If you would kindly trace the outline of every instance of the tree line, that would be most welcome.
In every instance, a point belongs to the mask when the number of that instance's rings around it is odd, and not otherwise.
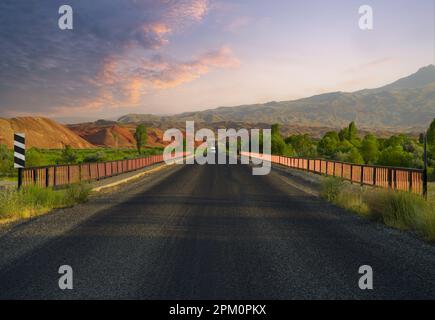
[[[380,165],[401,167],[424,168],[424,133],[420,134],[419,138],[417,139],[405,134],[400,134],[394,135],[388,138],[382,138],[370,133],[362,137],[358,134],[358,129],[355,122],[351,122],[348,126],[338,131],[330,131],[324,134],[322,138],[316,140],[307,134],[299,134],[291,135],[285,138],[281,135],[278,124],[272,125],[272,153],[278,155],[308,158],[322,158],[358,164]],[[435,168],[435,118],[426,133],[427,133],[429,173],[435,181],[434,166]]]

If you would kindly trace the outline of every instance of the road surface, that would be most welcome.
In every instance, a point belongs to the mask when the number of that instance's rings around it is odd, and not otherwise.
[[[157,299],[370,299],[435,298],[435,249],[414,237],[354,216],[294,187],[276,172],[266,176],[252,176],[252,168],[245,165],[186,165],[147,190],[138,183],[130,199],[114,202],[112,207],[83,222],[73,229],[27,254],[0,271],[0,298],[82,299],[86,298]],[[374,291],[361,291],[358,286],[360,265],[369,265],[373,268]],[[73,290],[59,290],[57,269],[62,265],[70,265],[73,270]]]

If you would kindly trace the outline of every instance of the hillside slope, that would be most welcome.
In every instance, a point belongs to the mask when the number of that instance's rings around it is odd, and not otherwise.
[[[26,135],[26,147],[47,148],[53,149],[62,148],[67,144],[76,149],[87,148],[92,148],[93,145],[76,134],[66,127],[50,119],[39,117],[18,117],[10,119],[0,118],[0,144],[6,144],[9,148],[13,148],[13,136],[14,132],[24,132]]]
[[[136,141],[134,137],[134,133],[137,125],[131,124],[117,124],[113,122],[100,121],[90,123],[76,124],[68,126],[71,130],[84,139],[97,146],[103,147],[120,148],[136,148]],[[166,145],[169,143],[163,141],[163,132],[161,129],[148,127],[147,132],[148,138],[147,145],[151,147],[161,147]]]
[[[263,104],[246,105],[234,107],[222,107],[203,111],[182,113],[177,115],[156,117],[152,115],[125,115],[118,120],[124,123],[157,120],[163,122],[180,122],[193,119],[197,122],[210,123],[231,121],[245,123],[279,123],[283,125],[294,125],[310,127],[316,127],[323,126],[336,128],[345,126],[351,121],[356,121],[359,127],[369,129],[378,129],[396,131],[414,131],[422,128],[426,128],[435,116],[435,66],[431,65],[419,70],[415,73],[383,87],[374,89],[367,89],[351,93],[341,92],[328,93],[292,101],[270,102]]]

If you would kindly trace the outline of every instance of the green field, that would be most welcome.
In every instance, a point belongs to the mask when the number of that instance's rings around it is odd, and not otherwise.
[[[139,157],[143,157],[162,153],[163,148],[159,147],[149,147],[143,149],[140,155],[136,149],[118,149],[106,148],[84,149],[73,149],[69,148],[63,149],[40,149],[32,148],[26,152],[26,166],[29,167],[54,165],[63,164],[76,164],[92,162],[114,161],[115,160],[131,159]],[[4,146],[0,144],[0,180],[12,180],[16,179],[17,171],[13,167],[13,151],[9,150]]]

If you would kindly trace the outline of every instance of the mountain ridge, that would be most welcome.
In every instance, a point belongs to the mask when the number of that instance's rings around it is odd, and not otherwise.
[[[372,128],[393,129],[404,131],[426,127],[435,116],[435,65],[429,65],[421,68],[416,72],[384,86],[372,89],[365,89],[353,92],[344,92],[340,91],[325,93],[295,100],[281,101],[272,101],[261,104],[250,104],[231,107],[219,107],[201,111],[185,112],[170,116],[158,116],[150,114],[129,114],[119,118],[117,122],[126,123],[157,122],[180,122],[188,120],[205,123],[232,121],[246,123],[277,123],[289,125],[342,127],[352,121],[356,121],[360,126],[368,129]]]

